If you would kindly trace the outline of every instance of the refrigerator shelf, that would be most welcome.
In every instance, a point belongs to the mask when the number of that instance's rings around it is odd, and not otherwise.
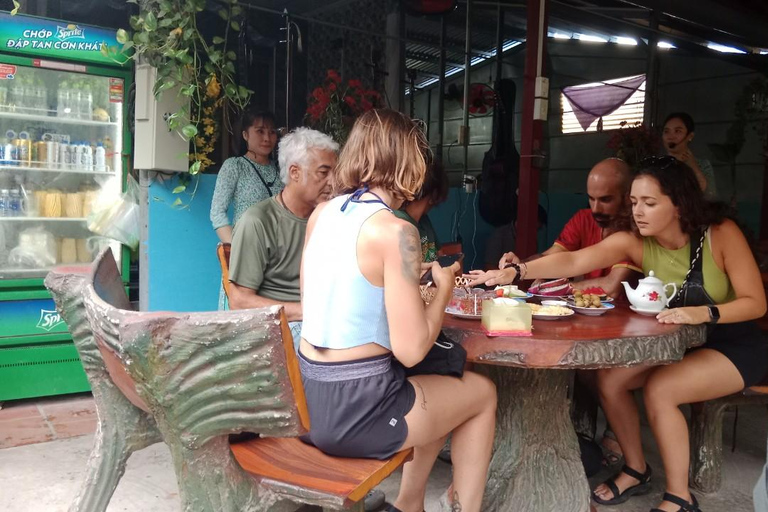
[[[61,124],[65,124],[93,126],[114,127],[118,127],[120,123],[116,122],[110,122],[90,120],[74,118],[32,114],[4,111],[0,111],[0,119],[13,119],[31,121],[36,121]]]
[[[79,169],[64,169],[56,168],[34,167],[18,166],[0,165],[0,171],[13,171],[34,172],[49,173],[72,174],[81,174],[99,176],[113,176],[116,174],[113,170],[103,171],[90,171]]]
[[[12,217],[0,217],[0,222],[62,222],[83,223],[87,221],[87,218],[63,217],[39,217],[17,216]]]

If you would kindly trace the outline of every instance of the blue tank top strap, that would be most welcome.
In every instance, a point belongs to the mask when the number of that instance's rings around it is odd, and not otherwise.
[[[370,190],[368,184],[363,184],[363,185],[348,196],[348,197],[341,207],[341,211],[344,212],[350,202],[359,203],[381,203],[388,211],[392,212],[392,210],[383,200],[380,196]],[[367,193],[372,195],[377,199],[361,199],[362,196]]]

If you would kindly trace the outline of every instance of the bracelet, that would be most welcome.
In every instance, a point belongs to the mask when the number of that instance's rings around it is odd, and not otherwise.
[[[521,268],[520,280],[524,280],[526,275],[527,275],[527,265],[525,262],[521,262],[520,266]]]

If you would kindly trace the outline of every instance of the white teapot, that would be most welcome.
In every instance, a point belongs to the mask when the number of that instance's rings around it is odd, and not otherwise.
[[[626,281],[622,282],[627,297],[636,310],[661,312],[670,302],[677,292],[677,288],[675,283],[671,283],[663,284],[661,280],[656,277],[651,269],[647,278],[639,279],[637,288],[632,289]],[[671,286],[673,290],[670,296],[666,294],[666,289]]]

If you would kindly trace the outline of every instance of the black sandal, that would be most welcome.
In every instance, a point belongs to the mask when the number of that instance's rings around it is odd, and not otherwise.
[[[694,495],[691,493],[691,503],[682,498],[678,496],[665,492],[663,496],[662,501],[667,501],[676,505],[680,506],[679,512],[702,512],[698,505],[698,503]],[[665,512],[660,509],[656,508],[652,508],[650,512]]]
[[[597,495],[593,490],[592,495],[592,499],[599,504],[604,505],[614,505],[623,503],[633,496],[646,494],[652,489],[650,484],[652,472],[651,466],[647,464],[645,473],[641,473],[625,465],[621,469],[620,473],[624,473],[636,479],[640,482],[629,487],[620,493],[615,482],[615,477],[602,482],[610,489],[613,494],[613,498],[606,500]]]

